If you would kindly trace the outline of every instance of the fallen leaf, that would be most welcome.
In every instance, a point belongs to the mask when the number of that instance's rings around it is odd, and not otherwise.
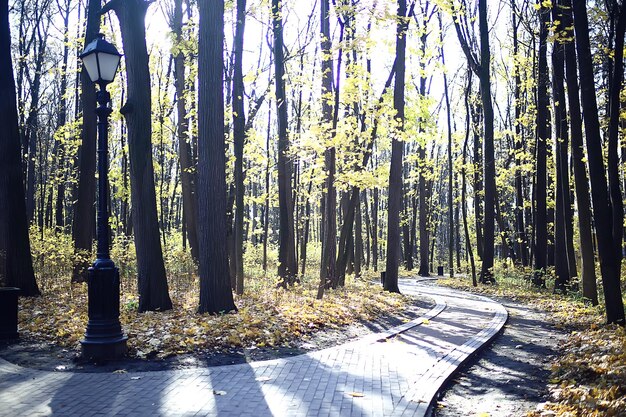
[[[359,392],[350,392],[347,394],[353,397],[364,397],[364,394]]]

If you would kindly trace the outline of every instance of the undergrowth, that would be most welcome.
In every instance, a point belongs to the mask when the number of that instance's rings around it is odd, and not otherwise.
[[[187,250],[183,249],[180,237],[168,236],[163,253],[174,308],[170,311],[137,313],[138,304],[134,243],[120,236],[113,241],[111,255],[119,269],[121,282],[120,317],[124,330],[128,336],[129,353],[131,357],[163,358],[171,355],[207,351],[218,351],[239,347],[253,348],[258,347],[288,346],[295,340],[326,327],[336,327],[403,309],[408,301],[407,297],[383,292],[380,286],[370,283],[371,274],[358,279],[348,275],[345,288],[326,291],[322,300],[315,300],[319,278],[319,247],[310,244],[306,274],[300,278],[300,282],[287,290],[277,288],[277,253],[272,247],[268,252],[267,271],[262,270],[262,248],[250,245],[246,248],[245,263],[245,290],[243,296],[234,296],[239,313],[214,316],[197,313],[199,284],[196,267]],[[70,278],[73,265],[71,240],[50,234],[34,240],[33,248],[37,278],[43,293],[42,297],[21,299],[19,313],[20,334],[29,339],[50,342],[79,352],[87,321],[87,292],[85,283],[72,283]]]

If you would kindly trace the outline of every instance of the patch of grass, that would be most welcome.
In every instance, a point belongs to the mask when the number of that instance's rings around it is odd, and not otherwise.
[[[549,313],[548,317],[556,327],[569,329],[570,333],[566,342],[560,349],[561,354],[552,365],[552,373],[549,386],[551,400],[529,415],[534,417],[547,416],[623,416],[626,411],[626,332],[623,327],[605,324],[605,311],[602,305],[594,307],[585,302],[579,294],[574,292],[566,295],[554,294],[552,290],[534,287],[526,277],[530,276],[530,271],[521,271],[511,267],[507,269],[498,268],[496,274],[497,284],[473,287],[470,280],[466,278],[441,279],[438,283],[451,287],[485,295],[504,297],[533,306]]]

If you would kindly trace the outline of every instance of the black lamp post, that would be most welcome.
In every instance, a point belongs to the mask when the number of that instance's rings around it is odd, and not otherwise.
[[[112,111],[110,105],[110,95],[106,90],[106,85],[113,81],[118,68],[121,56],[115,47],[104,39],[104,35],[100,34],[92,42],[87,45],[80,57],[91,80],[100,86],[97,93],[98,137],[98,199],[97,222],[97,257],[93,265],[88,271],[88,313],[89,319],[84,338],[81,342],[84,358],[100,360],[120,358],[125,355],[127,338],[123,333],[119,319],[120,293],[119,272],[109,255],[108,200],[108,119]]]

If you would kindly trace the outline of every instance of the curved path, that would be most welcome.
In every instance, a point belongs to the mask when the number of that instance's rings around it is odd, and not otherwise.
[[[506,322],[507,314],[501,305],[486,298],[431,285],[423,280],[408,279],[400,281],[403,293],[433,298],[437,304],[424,316],[385,332],[370,335],[350,343],[295,357],[242,364],[185,370],[126,373],[122,374],[45,372],[19,367],[0,359],[0,416],[25,416],[48,415],[77,416],[105,415],[222,416],[426,416],[437,391],[463,361],[495,336]]]

